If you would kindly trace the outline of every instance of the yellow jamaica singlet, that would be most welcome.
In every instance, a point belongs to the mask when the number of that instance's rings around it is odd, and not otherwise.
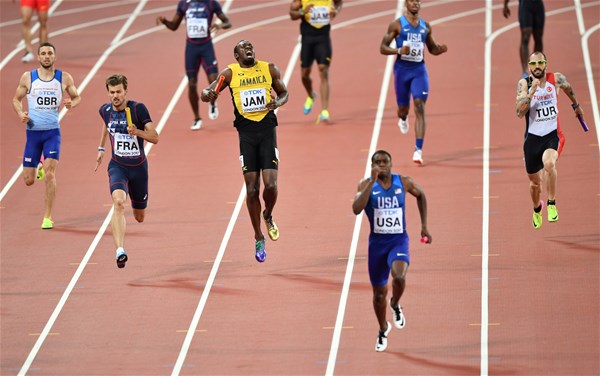
[[[333,5],[332,0],[301,0],[302,9],[306,8],[307,5],[314,4],[314,7],[310,9],[311,10],[304,15],[304,20],[308,23],[315,28],[319,29],[330,24],[330,20],[329,13]]]
[[[272,79],[269,69],[269,63],[257,60],[253,67],[243,68],[237,63],[227,65],[232,71],[232,77],[229,85],[235,109],[236,117],[240,117],[257,122],[261,121],[270,111],[265,108],[266,104],[271,101],[271,89]]]

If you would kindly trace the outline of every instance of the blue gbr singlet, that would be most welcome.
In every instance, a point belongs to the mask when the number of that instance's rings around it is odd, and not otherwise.
[[[420,18],[417,27],[415,27],[407,20],[405,16],[401,16],[399,19],[401,28],[399,36],[395,38],[397,48],[409,45],[410,51],[408,55],[403,54],[398,56],[396,62],[406,66],[411,66],[424,64],[424,51],[426,46],[427,28],[425,21]]]
[[[55,70],[53,79],[45,81],[39,77],[37,69],[30,72],[31,82],[29,92],[27,93],[28,113],[30,120],[28,123],[28,129],[36,131],[55,129],[59,128],[59,110],[62,100],[62,71],[57,69]]]
[[[405,194],[403,185],[400,176],[396,174],[392,174],[392,183],[389,189],[385,189],[377,182],[375,182],[370,194],[369,200],[364,210],[370,222],[370,242],[380,240],[388,241],[407,236],[406,230],[405,209]]]

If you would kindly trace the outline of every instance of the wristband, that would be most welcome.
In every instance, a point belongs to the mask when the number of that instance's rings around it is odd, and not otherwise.
[[[401,55],[401,48],[398,48],[397,53],[399,55]]]
[[[573,109],[574,110],[575,110],[580,106],[579,103],[575,103],[577,104],[571,104],[571,105]]]
[[[98,147],[98,151],[105,152],[105,148],[103,147]]]

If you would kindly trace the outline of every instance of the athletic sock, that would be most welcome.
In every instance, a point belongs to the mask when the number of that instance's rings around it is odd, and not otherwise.
[[[416,141],[415,147],[417,150],[421,150],[423,146],[424,140],[425,139],[421,139],[417,138]]]
[[[547,200],[547,204],[548,206],[551,205],[555,205],[555,200]]]
[[[124,251],[123,247],[119,247],[118,249],[117,247],[116,254],[118,257],[119,253],[124,252]]]
[[[538,213],[541,212],[542,208],[542,207],[541,203],[537,208],[534,208],[534,212]]]

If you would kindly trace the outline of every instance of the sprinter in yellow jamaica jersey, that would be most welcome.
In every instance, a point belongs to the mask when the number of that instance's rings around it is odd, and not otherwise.
[[[307,93],[307,97],[304,106],[304,114],[308,115],[312,109],[317,95],[313,88],[311,73],[313,62],[317,63],[320,77],[319,94],[321,98],[322,109],[316,122],[330,122],[329,105],[330,90],[329,81],[329,68],[332,57],[332,45],[330,36],[331,22],[340,12],[343,4],[343,0],[292,0],[289,13],[291,20],[300,20],[301,48],[300,56],[301,64],[301,76],[303,85]]]
[[[230,65],[220,73],[219,78],[202,91],[201,98],[203,102],[214,102],[225,87],[229,87],[234,106],[234,125],[238,131],[240,147],[240,162],[245,181],[247,197],[246,202],[255,235],[255,257],[258,262],[264,262],[266,258],[265,239],[261,226],[260,179],[261,171],[264,185],[263,196],[265,208],[262,214],[271,240],[276,241],[279,237],[279,231],[272,217],[273,209],[277,199],[277,181],[279,157],[276,139],[277,118],[274,111],[288,101],[288,91],[280,75],[278,67],[271,63],[255,59],[254,47],[250,41],[242,40],[234,48],[234,57],[238,62]]]

